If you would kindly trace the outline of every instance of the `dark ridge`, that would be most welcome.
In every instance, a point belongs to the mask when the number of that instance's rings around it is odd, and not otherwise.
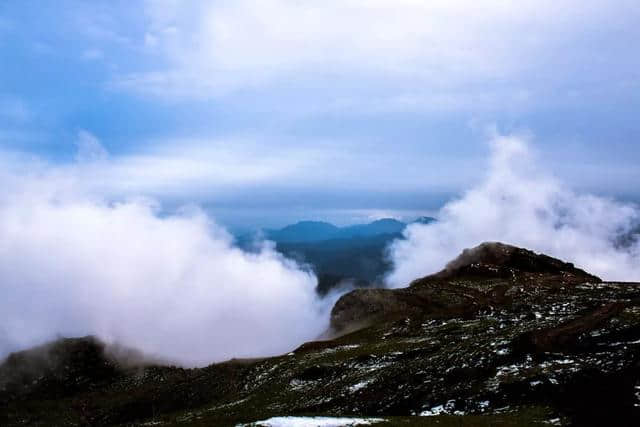
[[[93,335],[76,338],[62,338],[52,342],[23,351],[11,353],[0,365],[0,400],[16,397],[26,393],[46,398],[57,398],[106,385],[127,372],[136,371],[148,365],[166,365],[165,361],[155,358],[148,357],[139,351],[116,344],[108,345]]]
[[[413,281],[408,288],[391,290],[383,289],[358,289],[344,295],[335,304],[331,313],[331,327],[333,333],[339,334],[366,326],[370,323],[396,316],[415,315],[426,315],[434,317],[472,316],[480,310],[510,302],[513,297],[506,292],[516,283],[530,287],[558,287],[588,283],[601,283],[601,279],[558,259],[514,246],[496,242],[486,242],[474,248],[464,250],[462,254],[448,264],[441,272]]]
[[[15,398],[24,393],[34,394],[42,398],[61,397],[75,393],[109,380],[120,373],[120,369],[116,361],[106,355],[105,351],[106,345],[98,339],[92,336],[80,338],[66,338],[27,350],[10,354],[0,366],[0,400],[9,397]]]
[[[578,268],[571,264],[543,254],[538,254],[529,250],[498,242],[486,242],[474,248],[466,249],[455,259],[446,265],[445,269],[430,277],[440,279],[449,279],[467,276],[508,277],[516,273],[564,274],[573,276],[580,281],[587,281],[601,283],[601,279]]]

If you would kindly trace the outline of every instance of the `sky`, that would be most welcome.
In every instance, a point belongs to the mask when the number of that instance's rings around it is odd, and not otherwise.
[[[640,124],[640,56],[635,53],[640,40],[640,4],[633,0],[496,1],[343,0],[125,1],[0,1],[0,161],[5,168],[34,171],[42,167],[62,175],[72,168],[84,186],[114,201],[147,196],[169,211],[195,203],[228,227],[283,225],[299,219],[326,219],[342,224],[386,216],[408,217],[431,213],[485,175],[490,151],[487,134],[495,131],[527,135],[545,166],[575,190],[626,200],[639,200]],[[77,163],[92,163],[77,172]]]

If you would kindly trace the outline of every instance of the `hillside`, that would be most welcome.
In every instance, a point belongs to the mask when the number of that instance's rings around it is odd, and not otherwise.
[[[258,360],[234,360],[200,369],[185,369],[142,363],[139,358],[124,357],[93,338],[59,340],[44,347],[12,355],[0,367],[0,425],[235,425],[282,415],[374,417],[383,421],[373,425],[505,426],[528,425],[640,425],[640,286],[635,284],[606,283],[566,262],[510,246],[491,242],[465,252],[439,273],[416,280],[403,290],[359,289],[342,296],[333,309],[331,323],[334,339],[307,343],[286,355]]]

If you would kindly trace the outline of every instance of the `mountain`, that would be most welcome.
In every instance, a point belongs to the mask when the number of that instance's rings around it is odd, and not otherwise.
[[[382,282],[383,276],[391,268],[391,264],[386,255],[386,249],[393,240],[402,238],[402,234],[397,233],[332,239],[315,242],[300,242],[294,243],[280,242],[276,244],[276,249],[282,254],[303,264],[307,264],[311,266],[318,278],[317,293],[324,295],[346,282],[357,287],[370,287]]]
[[[391,218],[384,218],[365,224],[359,224],[343,227],[338,227],[330,223],[319,221],[302,221],[285,227],[281,229],[268,229],[262,230],[263,237],[271,241],[285,243],[320,242],[325,240],[338,239],[346,239],[358,237],[368,237],[386,234],[398,234],[403,232],[408,224]],[[436,221],[433,217],[421,217],[410,223],[429,224]],[[246,235],[239,240],[253,239],[256,236]]]
[[[289,416],[351,417],[329,425],[353,425],[363,416],[371,425],[476,426],[574,425],[579,426],[640,426],[640,284],[606,283],[569,263],[509,245],[489,242],[463,253],[439,273],[415,280],[405,289],[358,289],[343,296],[334,306],[331,320],[333,339],[306,343],[287,355],[254,360],[233,360],[199,369],[184,369],[121,358],[96,338],[62,339],[37,349],[13,354],[0,367],[0,424],[4,426],[25,425],[204,425],[229,426],[245,423],[249,425],[318,425],[321,419],[289,419],[290,424],[277,424]]]
[[[346,283],[356,287],[368,287],[375,286],[383,281],[383,276],[392,268],[385,251],[393,240],[403,238],[402,233],[407,226],[404,222],[389,218],[385,218],[366,224],[361,224],[344,227],[338,227],[326,222],[310,221],[302,221],[278,230],[263,230],[262,237],[276,242],[276,250],[286,256],[311,267],[318,278],[318,293],[324,295]],[[237,244],[245,249],[250,249],[255,240],[256,235],[244,235],[237,238]],[[422,217],[411,223],[428,224],[434,222],[434,218]]]
[[[334,225],[326,222],[316,221],[301,221],[295,224],[290,225],[278,230],[264,230],[265,238],[278,242],[301,242],[320,241],[330,239],[336,236],[340,229]]]
[[[368,224],[355,225],[346,227],[340,229],[336,237],[343,238],[364,237],[377,235],[402,233],[406,227],[406,223],[390,218],[377,220]]]

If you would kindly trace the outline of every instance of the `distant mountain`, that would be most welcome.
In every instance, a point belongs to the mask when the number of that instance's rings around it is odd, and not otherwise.
[[[402,234],[408,224],[391,218],[384,218],[365,224],[360,224],[343,227],[338,227],[330,223],[318,221],[301,221],[280,229],[264,229],[259,237],[276,242],[276,250],[284,255],[301,263],[311,266],[318,278],[318,293],[323,295],[347,281],[354,287],[368,287],[381,283],[383,276],[392,266],[386,255],[386,249],[393,240],[404,238]],[[252,250],[256,239],[256,234],[242,235],[236,239],[239,246],[247,250]],[[410,223],[428,224],[437,220],[430,217],[421,217]]]
[[[391,264],[386,255],[386,249],[393,240],[402,238],[402,233],[387,233],[374,235],[332,239],[314,242],[276,242],[276,250],[284,255],[301,263],[310,265],[318,277],[318,291],[322,296],[345,281],[349,281],[354,287],[367,287],[381,283],[383,275],[391,269]]]
[[[265,238],[278,242],[301,242],[320,241],[333,238],[339,233],[340,228],[330,223],[318,221],[301,221],[297,223],[290,225],[278,230],[274,230],[268,229],[264,231]]]
[[[340,229],[336,237],[341,238],[346,238],[370,236],[385,234],[400,233],[406,228],[407,224],[397,220],[389,218],[381,219],[368,224],[362,224],[345,227]]]
[[[267,229],[263,230],[264,238],[277,242],[297,243],[302,242],[318,242],[333,239],[345,239],[357,237],[367,237],[386,234],[402,233],[408,224],[391,218],[384,218],[365,224],[359,224],[343,227],[338,227],[330,223],[319,221],[302,221],[285,227],[281,229]],[[433,217],[420,217],[410,223],[429,224],[436,221]]]

